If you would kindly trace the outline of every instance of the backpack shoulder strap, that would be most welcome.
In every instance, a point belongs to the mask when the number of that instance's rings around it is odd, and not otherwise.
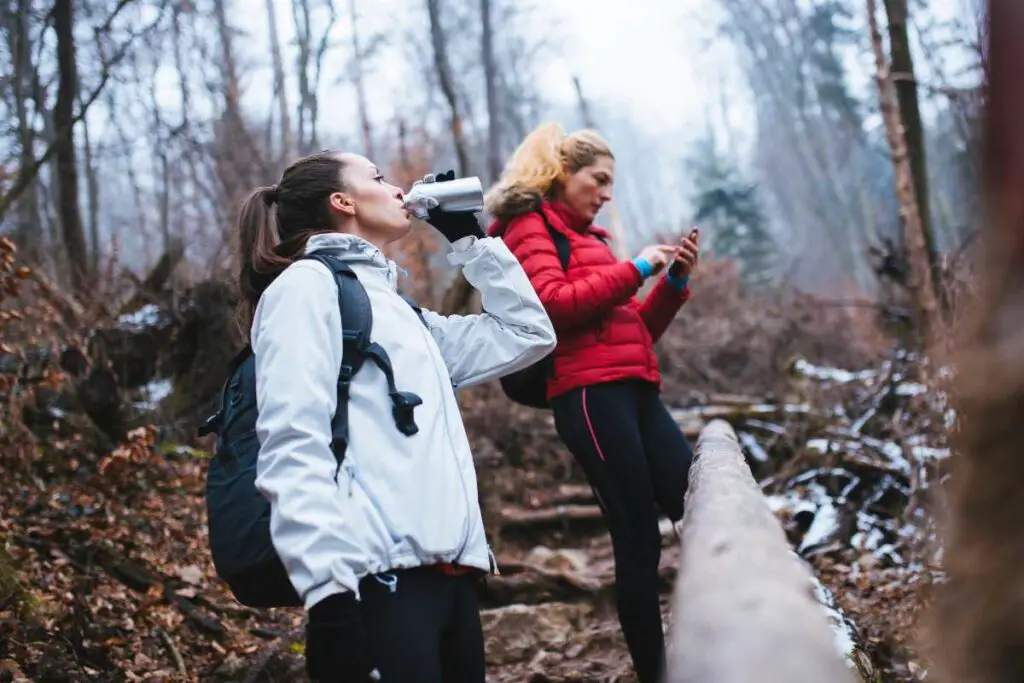
[[[352,269],[342,260],[320,253],[306,254],[302,259],[315,260],[330,269],[337,285],[339,309],[341,314],[343,347],[341,366],[337,380],[337,402],[332,422],[332,440],[331,447],[337,463],[336,478],[344,460],[349,442],[349,430],[348,407],[352,379],[367,357],[373,322],[372,310],[368,296]]]
[[[555,245],[559,258],[563,270],[568,270],[570,257],[570,245],[569,240],[565,235],[554,228],[549,221],[543,210],[538,210],[538,213],[541,217]]]
[[[369,347],[373,323],[373,314],[369,299],[362,285],[349,265],[343,260],[321,253],[314,253],[303,256],[301,260],[316,260],[331,270],[337,286],[339,309],[342,315],[343,357],[339,380],[346,379],[350,381],[365,360],[365,350]]]
[[[367,359],[372,360],[385,376],[393,408],[393,416],[399,430],[406,435],[415,434],[418,430],[413,417],[413,409],[422,403],[421,398],[410,392],[402,392],[397,389],[391,362],[385,350],[378,344],[371,341],[373,318],[372,309],[368,295],[355,273],[345,261],[322,253],[314,253],[301,257],[318,261],[330,269],[335,278],[338,290],[339,307],[342,319],[343,352],[341,368],[337,382],[337,404],[332,423],[332,450],[337,462],[336,477],[343,462],[349,441],[348,404],[352,379]]]

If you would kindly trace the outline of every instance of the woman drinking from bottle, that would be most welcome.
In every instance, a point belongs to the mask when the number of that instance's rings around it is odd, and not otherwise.
[[[481,517],[474,464],[454,390],[494,379],[542,359],[556,343],[552,326],[520,265],[501,240],[485,237],[473,213],[450,213],[434,207],[426,218],[452,246],[448,259],[481,294],[486,314],[448,317],[423,309],[420,316],[398,292],[398,269],[382,249],[409,233],[411,221],[400,191],[366,157],[327,151],[294,162],[276,185],[256,189],[240,209],[240,290],[251,320],[258,412],[255,423],[259,446],[256,486],[270,502],[270,536],[289,579],[308,612],[306,663],[311,680],[323,683],[485,683],[483,639],[476,598],[478,578],[494,568]],[[340,312],[338,288],[330,266],[307,256],[315,254],[347,265],[366,292],[373,319],[370,341],[378,354],[387,353],[393,378],[367,362],[350,379],[346,406],[339,406],[338,382],[353,323]],[[331,421],[340,408],[347,408],[347,448],[342,462],[336,462]],[[396,396],[417,398],[407,402],[416,429],[398,419]]]

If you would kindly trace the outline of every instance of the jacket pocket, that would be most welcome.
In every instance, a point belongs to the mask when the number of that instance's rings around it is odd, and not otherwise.
[[[389,520],[382,507],[370,488],[365,484],[351,460],[347,459],[342,466],[342,470],[348,478],[345,494],[357,500],[361,499],[366,502],[386,531],[391,546],[395,545],[399,540],[395,532],[393,523]]]

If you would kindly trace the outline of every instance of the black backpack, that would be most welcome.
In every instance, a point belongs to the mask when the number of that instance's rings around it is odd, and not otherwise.
[[[254,354],[247,344],[231,362],[216,412],[199,429],[200,436],[217,433],[216,453],[209,465],[206,490],[209,537],[213,562],[218,575],[226,582],[237,600],[244,605],[261,608],[302,606],[303,602],[295,590],[272,543],[269,529],[270,503],[255,487],[256,467],[260,446],[255,429],[257,410]],[[393,407],[395,424],[401,433],[410,436],[419,431],[414,419],[414,408],[423,402],[418,395],[397,390],[390,360],[385,350],[369,340],[373,322],[369,298],[355,274],[345,262],[327,255],[311,254],[301,258],[316,260],[329,267],[335,277],[343,323],[343,360],[337,383],[337,408],[332,420],[332,450],[337,463],[336,477],[342,465],[348,442],[348,400],[351,381],[368,358],[384,373]],[[407,299],[424,323],[420,309]]]
[[[507,397],[514,402],[525,406],[542,409],[551,409],[546,396],[546,381],[553,374],[554,361],[552,352],[536,363],[523,369],[500,378],[501,386]],[[566,236],[552,227],[543,211],[538,211],[555,246],[563,270],[568,270],[570,255],[570,243]]]

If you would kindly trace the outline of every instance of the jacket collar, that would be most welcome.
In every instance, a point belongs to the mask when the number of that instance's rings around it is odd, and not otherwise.
[[[559,218],[564,226],[577,233],[584,234],[590,226],[590,222],[582,218],[577,212],[567,205],[559,201],[551,201],[546,203],[547,208]]]
[[[571,231],[581,234],[591,233],[603,239],[607,239],[608,235],[607,231],[582,218],[577,212],[567,205],[559,201],[552,200],[544,203],[543,208],[549,217],[554,217],[566,228]]]
[[[361,272],[377,275],[384,278],[392,288],[397,288],[399,267],[378,248],[366,240],[351,234],[339,233],[322,233],[311,236],[307,242],[305,250],[306,254],[322,252],[358,267]]]

